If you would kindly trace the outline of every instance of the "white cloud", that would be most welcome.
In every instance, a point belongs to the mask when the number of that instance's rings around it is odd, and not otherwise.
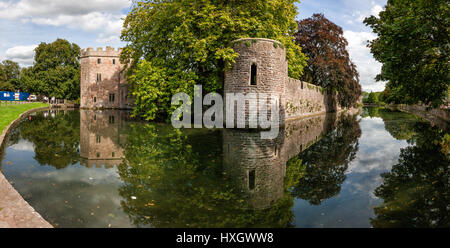
[[[375,5],[371,10],[371,15],[373,15],[377,17],[379,17],[379,14],[382,10],[383,12],[383,7],[379,5]]]
[[[71,1],[49,0],[20,0],[16,2],[10,1],[0,1],[0,19],[17,20],[23,23],[32,23],[40,25],[55,26],[59,27],[63,26],[74,29],[80,29],[84,31],[99,33],[99,40],[105,41],[105,37],[119,36],[123,25],[124,14],[122,14],[122,10],[131,6],[131,0],[85,0]],[[115,43],[118,40],[114,39]]]
[[[34,59],[35,52],[34,49],[38,46],[36,45],[30,45],[28,46],[17,46],[7,49],[5,54],[5,58],[19,63],[27,66],[32,64]]]
[[[29,151],[33,152],[34,150],[34,144],[28,141],[22,140],[20,142],[9,147],[9,148],[13,149],[17,151]]]
[[[44,17],[55,17],[61,15],[78,16],[85,15],[89,13],[103,11],[120,13],[121,10],[130,6],[131,2],[130,0],[85,0],[71,1],[49,0],[22,0],[15,2],[10,1],[0,2],[0,18],[13,19],[27,18]]]
[[[381,72],[381,64],[375,60],[370,52],[370,50],[367,46],[367,41],[375,39],[376,35],[370,32],[356,32],[347,30],[343,33],[348,42],[348,50],[350,54],[352,61],[356,64],[358,71],[360,75],[360,82],[362,86],[364,91],[381,91],[385,88],[385,83],[381,82],[375,82],[375,76]]]
[[[96,40],[97,43],[112,44],[116,44],[120,43],[120,37],[115,35],[107,36],[103,35],[105,34],[100,34],[98,38]]]

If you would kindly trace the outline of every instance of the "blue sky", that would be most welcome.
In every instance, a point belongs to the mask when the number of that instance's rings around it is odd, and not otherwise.
[[[115,47],[123,46],[119,38],[123,20],[131,6],[131,0],[0,0],[0,60],[9,59],[18,62],[24,66],[32,64],[34,54],[33,49],[41,42],[51,42],[58,38],[63,38],[76,43],[82,47],[100,47],[108,45]],[[329,19],[344,29],[344,34],[349,43],[348,49],[351,57],[357,66],[359,71],[361,84],[366,91],[378,91],[384,89],[384,83],[375,82],[374,78],[380,71],[381,65],[373,59],[368,48],[366,48],[366,41],[377,37],[362,22],[365,16],[378,15],[388,0],[303,0],[299,5],[299,19],[310,17],[314,13],[322,13]]]

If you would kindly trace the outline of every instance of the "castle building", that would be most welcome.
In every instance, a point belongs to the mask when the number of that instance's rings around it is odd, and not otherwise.
[[[80,84],[81,90],[81,96],[80,107],[88,109],[128,109],[132,107],[132,100],[128,95],[128,86],[125,75],[125,65],[120,63],[120,55],[121,49],[116,50],[111,47],[106,47],[106,51],[102,48],[98,48],[95,51],[93,48],[81,49],[81,80]]]

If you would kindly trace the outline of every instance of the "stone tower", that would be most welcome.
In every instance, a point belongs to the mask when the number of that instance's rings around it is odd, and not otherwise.
[[[274,40],[258,38],[245,38],[233,41],[232,47],[239,55],[231,69],[225,72],[224,89],[224,93],[263,93],[278,97],[280,104],[280,121],[284,120],[283,101],[285,87],[285,83],[288,77],[288,62],[286,59],[286,52],[284,46],[279,42]],[[247,108],[246,113],[249,113]]]
[[[124,76],[124,65],[120,63],[120,55],[121,49],[116,50],[111,47],[106,47],[106,51],[102,48],[98,48],[95,51],[93,48],[81,49],[81,80],[80,84],[81,88],[81,108],[96,109],[102,108],[109,109],[126,109],[131,107],[132,101],[128,96],[128,85]]]

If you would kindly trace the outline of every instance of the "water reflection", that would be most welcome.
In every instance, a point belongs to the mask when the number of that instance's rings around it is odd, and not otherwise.
[[[21,138],[30,142],[33,144],[35,154],[34,159],[41,165],[49,165],[59,169],[63,169],[70,165],[74,165],[79,162],[80,124],[79,114],[72,111],[52,110],[37,113],[28,117],[26,121],[22,121],[18,130],[13,131],[13,143],[17,143],[19,138],[19,132]]]
[[[419,122],[414,124],[409,130],[404,130],[404,132],[412,135],[408,136],[408,142],[412,145],[401,150],[398,163],[393,166],[390,172],[382,174],[383,184],[375,190],[375,195],[383,199],[384,203],[374,209],[376,217],[370,220],[374,227],[450,227],[450,199],[449,195],[450,189],[450,178],[449,135],[435,127],[431,127],[426,123]]]
[[[121,111],[104,110],[102,111],[80,111],[80,128],[81,132],[80,139],[80,152],[81,164],[90,168],[95,167],[113,168],[121,163],[124,156],[124,149],[127,139],[127,132],[126,130],[128,126],[129,112]]]
[[[412,115],[381,109],[368,108],[360,116],[329,114],[288,122],[275,140],[260,140],[260,133],[242,130],[173,129],[170,125],[138,122],[129,118],[129,113],[121,111],[53,111],[41,112],[23,120],[10,134],[2,164],[2,171],[31,205],[55,226],[68,227],[280,227],[339,226],[441,226],[448,225],[448,134],[421,121]]]
[[[361,135],[361,130],[358,122],[356,116],[344,116],[337,124],[334,130],[330,132],[318,142],[308,149],[300,154],[299,157],[303,162],[305,168],[305,172],[303,177],[293,190],[293,195],[301,199],[307,200],[310,204],[319,205],[323,201],[339,194],[341,190],[341,186],[346,178],[345,174],[350,163],[354,160],[359,148],[358,140]]]

